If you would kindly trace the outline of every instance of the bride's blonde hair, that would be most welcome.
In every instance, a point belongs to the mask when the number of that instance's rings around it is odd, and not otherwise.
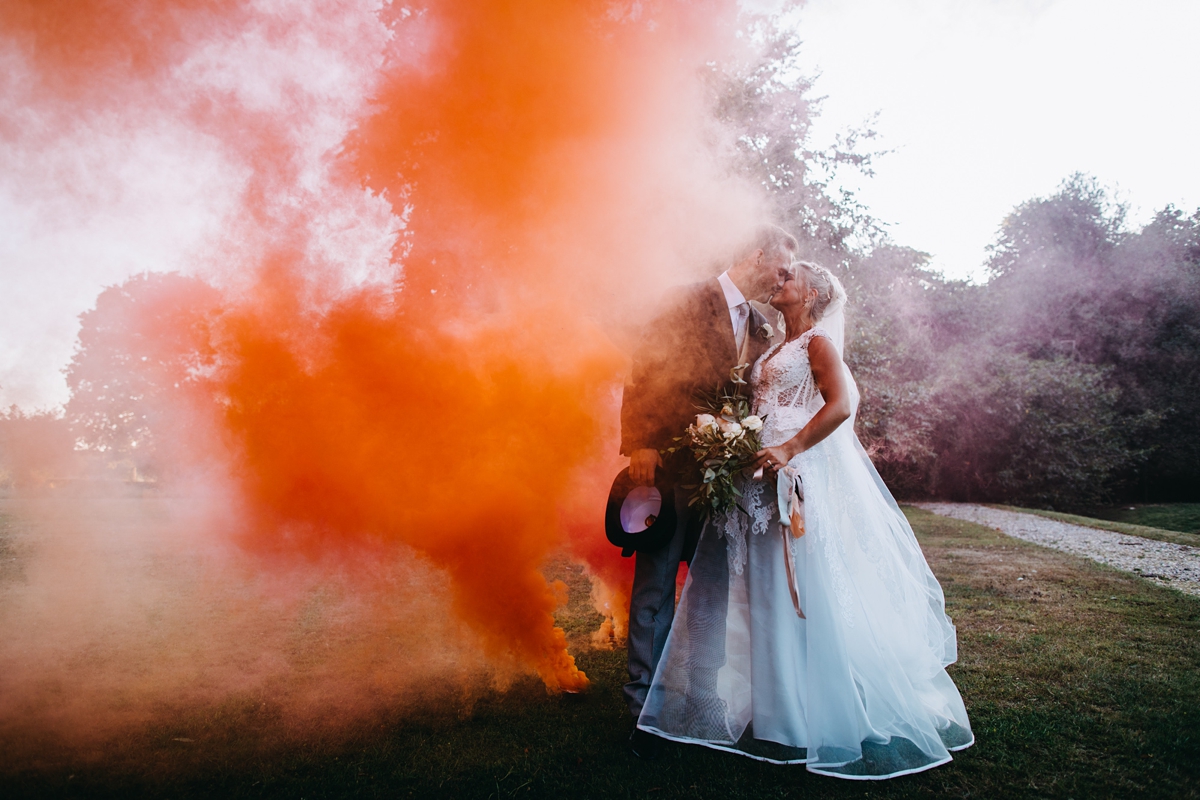
[[[798,277],[803,274],[805,293],[810,289],[816,289],[818,293],[811,309],[812,318],[814,322],[821,320],[825,315],[831,305],[837,298],[838,293],[831,275],[827,269],[815,263],[806,261],[796,261],[791,264]]]

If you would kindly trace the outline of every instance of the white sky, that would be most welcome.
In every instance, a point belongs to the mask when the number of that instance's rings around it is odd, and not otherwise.
[[[1107,0],[810,0],[798,19],[807,69],[821,71],[816,94],[828,95],[815,133],[822,139],[879,111],[877,147],[895,151],[877,160],[875,177],[846,183],[889,228],[895,241],[933,254],[933,265],[951,277],[981,277],[985,251],[1005,215],[1018,203],[1053,192],[1061,180],[1076,171],[1092,174],[1130,205],[1133,222],[1143,222],[1169,202],[1190,212],[1200,206],[1200,46],[1200,0],[1142,0],[1120,3]]]

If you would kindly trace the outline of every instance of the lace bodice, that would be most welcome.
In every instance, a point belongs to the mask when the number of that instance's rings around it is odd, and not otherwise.
[[[832,337],[822,328],[814,327],[790,342],[783,342],[771,348],[755,363],[750,378],[755,413],[765,419],[760,438],[764,446],[776,446],[788,440],[804,427],[824,404],[824,400],[815,384],[808,356],[808,346],[814,336]],[[746,561],[746,538],[749,533],[764,535],[778,514],[775,499],[775,486],[748,478],[742,485],[745,514],[738,511],[727,513],[720,530],[727,540],[730,571],[741,575]],[[794,458],[789,464],[796,469],[803,459],[813,457],[810,451]]]
[[[765,446],[778,445],[789,439],[806,424],[825,403],[814,381],[808,356],[808,346],[814,336],[832,337],[823,328],[813,327],[792,341],[777,344],[765,353],[753,367],[750,378],[755,413],[766,419],[761,439]]]

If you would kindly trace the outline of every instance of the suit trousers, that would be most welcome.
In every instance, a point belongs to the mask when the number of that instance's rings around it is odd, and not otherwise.
[[[670,631],[675,610],[677,574],[680,562],[690,563],[696,549],[699,530],[685,490],[675,487],[677,526],[674,534],[667,544],[657,550],[636,552],[635,573],[631,591],[628,631],[628,671],[630,680],[624,687],[624,693],[632,715],[636,721],[644,704],[656,669]]]

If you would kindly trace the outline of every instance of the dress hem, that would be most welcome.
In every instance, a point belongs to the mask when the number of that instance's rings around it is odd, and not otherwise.
[[[954,759],[950,756],[936,762],[911,769],[879,775],[854,775],[825,771],[833,765],[813,766],[809,759],[779,760],[752,754],[740,749],[715,742],[672,735],[652,726],[637,724],[637,728],[670,741],[701,746],[749,758],[754,760],[783,766],[804,765],[807,771],[821,776],[851,780],[884,780],[919,773],[949,763]],[[976,744],[973,734],[971,741],[965,744],[946,748],[950,752],[960,752]]]

